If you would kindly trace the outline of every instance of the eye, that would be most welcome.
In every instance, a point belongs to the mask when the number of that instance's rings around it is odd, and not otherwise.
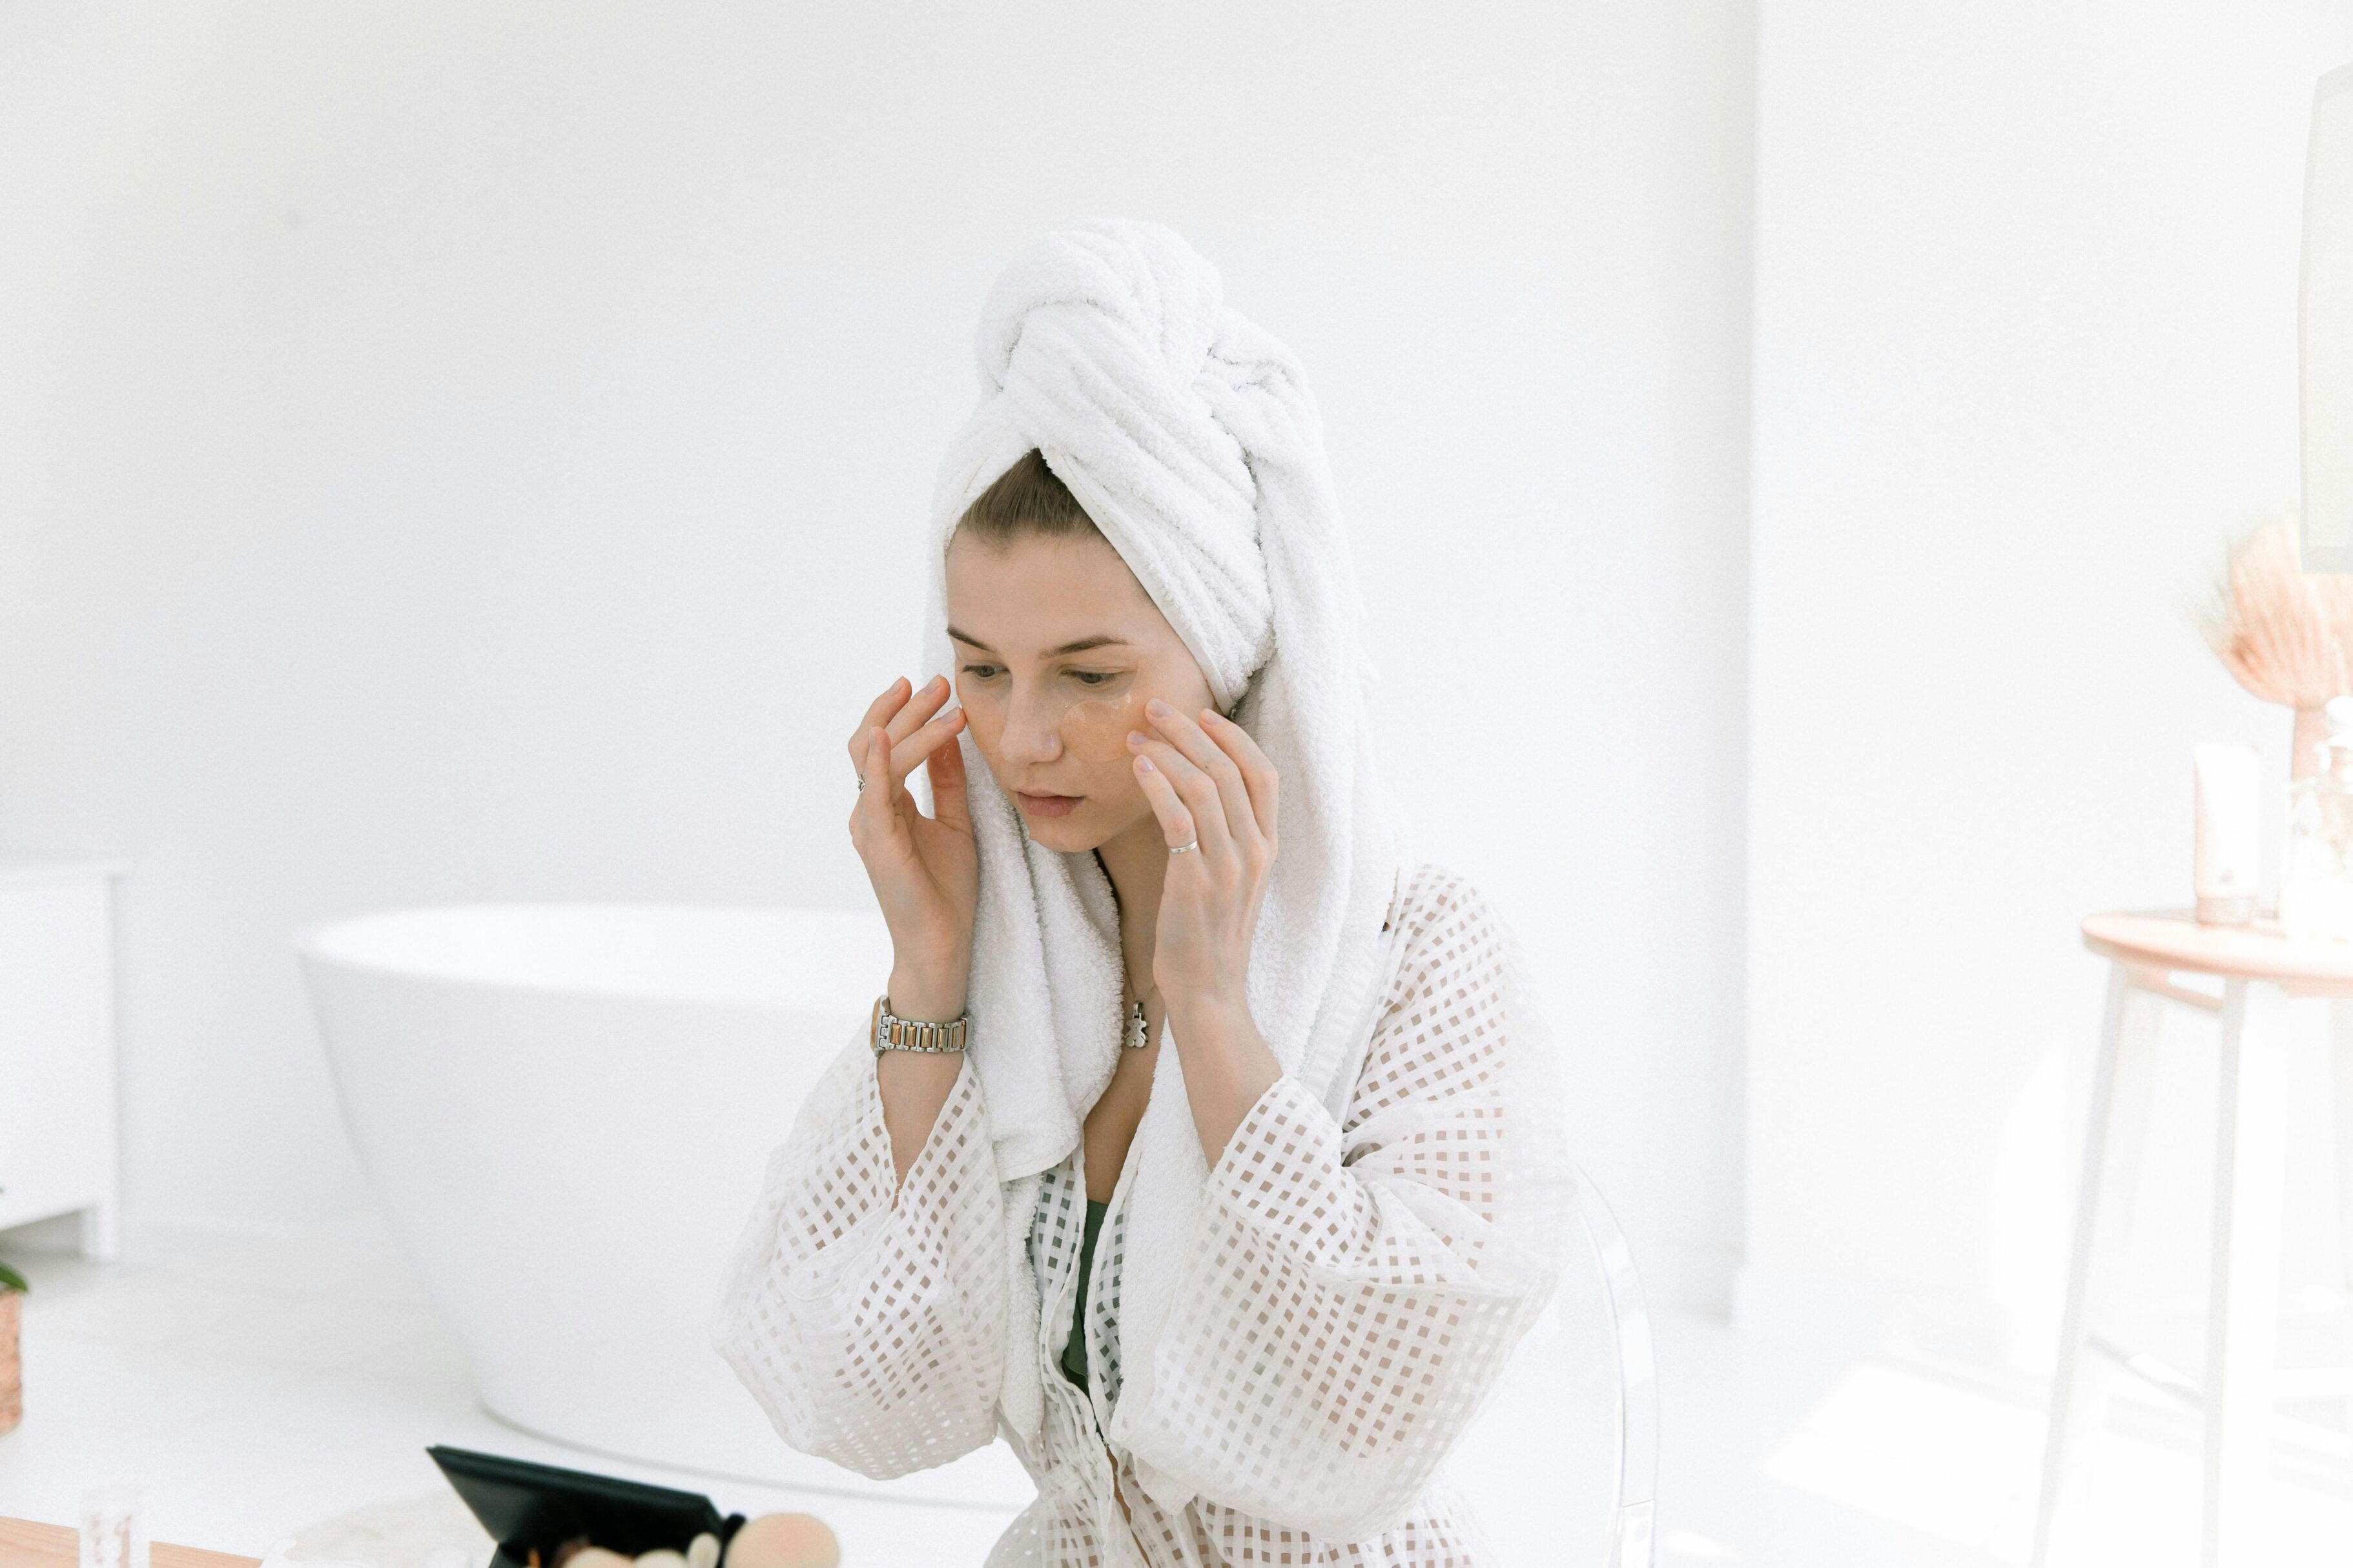
[[[977,679],[986,680],[1001,672],[1001,667],[986,664],[968,664],[962,667],[962,672],[972,676]]]
[[[1097,687],[1110,682],[1117,679],[1116,674],[1110,672],[1090,671],[1071,671],[1072,678],[1085,687]]]

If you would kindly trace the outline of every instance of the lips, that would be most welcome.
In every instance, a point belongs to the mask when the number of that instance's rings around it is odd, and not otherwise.
[[[1076,807],[1083,797],[1056,795],[1036,795],[1016,791],[1016,799],[1021,810],[1028,815],[1039,817],[1056,817],[1067,815]]]

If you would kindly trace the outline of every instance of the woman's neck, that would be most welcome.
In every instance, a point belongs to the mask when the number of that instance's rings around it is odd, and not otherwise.
[[[1136,824],[1100,847],[1096,852],[1118,897],[1123,952],[1136,995],[1150,991],[1157,915],[1169,858],[1164,831],[1155,817],[1148,814]]]

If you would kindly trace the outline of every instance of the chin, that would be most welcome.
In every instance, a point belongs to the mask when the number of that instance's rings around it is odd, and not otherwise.
[[[1021,814],[1025,828],[1030,839],[1044,847],[1063,853],[1080,853],[1096,849],[1112,836],[1089,820],[1092,814],[1082,808],[1067,816],[1056,818],[1039,818]]]

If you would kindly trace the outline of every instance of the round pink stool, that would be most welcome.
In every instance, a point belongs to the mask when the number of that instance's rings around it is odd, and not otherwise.
[[[2081,922],[2085,946],[2111,962],[2032,1559],[2044,1565],[2060,1513],[2072,1500],[2093,1443],[2105,1427],[2111,1375],[2122,1366],[2196,1404],[2204,1417],[2202,1563],[2210,1568],[2259,1561],[2272,1430],[2284,1173],[2285,1071],[2290,1005],[2316,998],[2329,1006],[2340,1207],[2348,1268],[2353,1268],[2353,942],[2286,937],[2269,910],[2249,927],[2200,926],[2187,910],[2095,913]],[[2107,1337],[2103,1326],[2126,1247],[2149,1104],[2159,1013],[2169,1003],[2220,1018],[2220,1091],[2209,1315],[2203,1380],[2159,1369]]]

